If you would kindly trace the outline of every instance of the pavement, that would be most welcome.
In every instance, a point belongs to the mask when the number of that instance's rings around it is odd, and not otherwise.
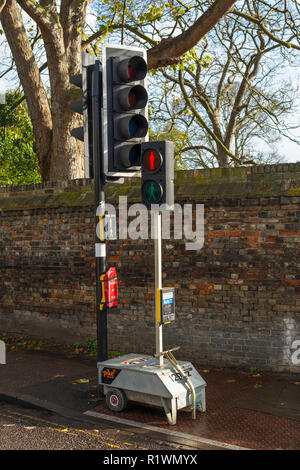
[[[227,369],[208,369],[194,364],[207,383],[206,392],[207,410],[204,414],[198,411],[195,421],[190,413],[179,411],[176,425],[170,426],[162,409],[130,402],[124,411],[117,413],[109,410],[104,401],[98,394],[96,358],[64,351],[43,349],[39,347],[23,348],[9,347],[6,356],[6,364],[0,364],[0,400],[15,402],[20,404],[42,408],[62,415],[84,420],[97,420],[108,425],[118,427],[127,427],[147,433],[159,434],[169,440],[199,444],[209,449],[300,450],[300,374],[269,373],[262,371],[246,371]]]

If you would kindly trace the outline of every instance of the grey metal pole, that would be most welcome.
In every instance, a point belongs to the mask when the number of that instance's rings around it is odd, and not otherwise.
[[[161,225],[162,217],[160,211],[154,211],[154,234],[155,268],[155,314],[156,336],[156,354],[159,354],[159,365],[163,367],[163,355],[160,354],[163,352],[163,325],[158,322],[157,319],[158,304],[157,303],[157,289],[162,289],[162,229]]]

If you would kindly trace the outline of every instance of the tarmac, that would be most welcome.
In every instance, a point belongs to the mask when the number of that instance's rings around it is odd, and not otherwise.
[[[0,400],[42,408],[66,416],[71,416],[85,421],[91,419],[111,426],[131,428],[144,433],[153,433],[169,440],[199,444],[208,449],[253,450],[300,450],[300,374],[269,373],[262,371],[245,371],[229,369],[206,369],[194,364],[207,383],[206,392],[207,409],[205,413],[198,411],[194,420],[191,413],[179,411],[176,425],[170,426],[162,409],[130,402],[124,411],[117,413],[108,409],[103,398],[98,393],[96,358],[83,355],[33,348],[27,349],[9,348],[6,355],[6,364],[0,364]]]

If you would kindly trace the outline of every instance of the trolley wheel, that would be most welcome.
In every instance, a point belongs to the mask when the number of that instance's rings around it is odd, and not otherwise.
[[[125,409],[127,405],[127,398],[125,394],[122,390],[113,388],[108,391],[105,398],[106,402],[107,405],[110,410],[117,412],[119,412]]]

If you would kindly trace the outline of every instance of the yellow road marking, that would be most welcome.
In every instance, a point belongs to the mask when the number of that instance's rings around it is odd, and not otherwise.
[[[67,430],[66,429],[62,429],[52,428],[48,427],[48,429],[49,429],[59,432],[70,435],[78,437],[78,434],[72,433],[71,433]]]
[[[17,412],[10,410],[7,411],[11,413],[14,415],[16,415],[42,422],[46,424],[50,424],[54,426],[57,426],[61,428],[65,428],[63,430],[54,428],[52,427],[51,429],[62,432],[66,433],[66,429],[63,425],[40,418],[35,417],[30,415]],[[116,448],[122,449],[121,447],[116,445],[110,444],[107,440],[113,441],[115,439],[109,438],[101,439],[99,435],[85,430],[83,430],[76,428],[69,428],[69,430],[78,432],[89,435],[95,437],[99,439],[104,443],[111,447]],[[129,446],[134,444],[118,442],[120,443],[120,444]],[[12,418],[14,418],[14,416],[6,415],[2,413],[0,413],[0,415],[5,416]],[[73,434],[71,435],[75,435],[77,434]]]

